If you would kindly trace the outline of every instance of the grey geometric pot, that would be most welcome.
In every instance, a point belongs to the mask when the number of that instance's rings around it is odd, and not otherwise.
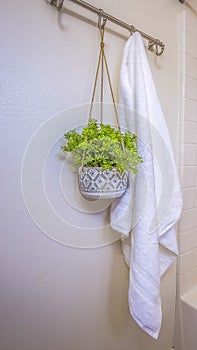
[[[79,189],[83,197],[87,198],[96,199],[100,198],[107,199],[119,197],[123,195],[126,190],[128,186],[129,177],[128,175],[128,171],[124,171],[122,174],[115,169],[111,170],[102,170],[102,168],[96,167],[80,167],[78,171],[78,179]]]

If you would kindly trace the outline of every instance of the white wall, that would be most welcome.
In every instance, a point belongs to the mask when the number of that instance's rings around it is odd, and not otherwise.
[[[1,216],[0,225],[1,239],[0,338],[0,346],[2,350],[53,350],[101,350],[130,350],[167,350],[171,348],[174,328],[175,270],[173,265],[163,278],[161,288],[163,311],[163,321],[161,333],[158,341],[154,341],[142,332],[129,316],[127,302],[128,278],[128,270],[123,261],[119,242],[100,248],[87,250],[71,248],[60,244],[44,235],[30,218],[23,200],[21,185],[21,165],[25,150],[30,139],[43,122],[61,110],[89,102],[90,94],[98,50],[98,33],[96,27],[65,13],[60,16],[43,0],[0,1],[0,58],[1,110]],[[165,52],[160,58],[149,52],[150,64],[172,138],[174,148],[177,155],[178,135],[178,38],[177,15],[183,9],[176,0],[162,0],[140,1],[128,0],[119,1],[91,0],[93,5],[100,7],[151,35],[160,38],[166,45]],[[110,64],[114,86],[117,92],[119,70],[124,40],[115,35],[106,32],[106,49]],[[50,184],[53,192],[53,180],[55,187],[56,176],[53,168]],[[71,219],[78,222],[79,214],[73,210]],[[81,12],[78,8],[66,2],[66,6],[77,12]],[[81,11],[93,21],[94,15]],[[30,187],[30,194],[38,190]],[[50,221],[49,215],[44,221]],[[112,29],[118,28],[110,25]]]

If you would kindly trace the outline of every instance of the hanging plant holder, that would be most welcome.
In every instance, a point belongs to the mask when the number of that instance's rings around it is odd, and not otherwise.
[[[81,193],[84,197],[94,199],[101,198],[106,199],[119,197],[123,195],[127,188],[129,179],[128,175],[128,171],[120,172],[115,168],[111,170],[107,169],[105,170],[101,167],[88,167],[84,166],[84,162],[82,158],[82,165],[78,171],[78,179],[79,189]],[[115,111],[117,125],[119,130],[120,130],[117,111],[110,76],[107,62],[104,49],[104,30],[106,19],[100,15],[98,25],[100,32],[101,39],[100,46],[100,50],[96,73],[91,104],[89,116],[89,122],[92,117],[92,111],[98,78],[100,68],[101,83],[100,102],[101,106],[100,115],[100,122],[102,125],[103,119],[103,101],[104,79],[104,68],[106,69],[108,81],[112,98]],[[84,159],[85,157],[85,150],[84,152]]]
[[[74,165],[78,167],[78,180],[79,190],[82,196],[88,199],[96,199],[100,198],[109,199],[122,196],[128,187],[129,179],[129,171],[131,170],[137,174],[137,165],[142,161],[141,157],[137,155],[136,140],[136,135],[128,133],[121,133],[121,130],[118,117],[118,113],[116,105],[110,76],[104,48],[104,29],[106,21],[100,12],[98,25],[101,38],[99,56],[94,83],[92,96],[87,127],[84,127],[81,133],[72,130],[65,134],[67,145],[62,147],[63,151],[70,152],[74,160]],[[114,108],[116,123],[115,127],[103,124],[103,106],[104,84],[104,69],[106,72],[107,80],[111,94]],[[98,121],[92,117],[92,113],[96,90],[98,82],[99,73],[100,71],[100,117]]]

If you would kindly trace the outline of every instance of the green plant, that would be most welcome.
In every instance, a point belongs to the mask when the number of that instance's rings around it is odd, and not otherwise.
[[[100,167],[104,170],[111,170],[114,168],[121,172],[129,169],[133,171],[133,173],[137,173],[137,165],[142,162],[142,158],[137,154],[136,135],[128,133],[123,134],[118,130],[110,125],[98,124],[96,120],[91,119],[87,126],[83,128],[81,133],[76,132],[75,130],[71,130],[63,135],[67,141],[66,145],[61,147],[64,152],[69,152],[72,157],[74,166],[77,167],[81,166],[83,157],[84,159],[83,165],[87,167]]]

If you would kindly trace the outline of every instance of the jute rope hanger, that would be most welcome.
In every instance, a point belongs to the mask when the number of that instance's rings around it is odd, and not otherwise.
[[[113,91],[111,79],[110,75],[107,61],[104,48],[105,44],[104,43],[105,23],[106,25],[107,18],[103,17],[103,13],[102,15],[103,10],[100,10],[100,12],[98,20],[98,29],[99,27],[101,41],[100,42],[100,50],[98,60],[94,82],[90,108],[88,120],[88,124],[92,118],[92,113],[95,96],[97,84],[98,84],[99,70],[101,74],[100,79],[101,83],[100,90],[100,122],[102,125],[103,121],[103,106],[104,86],[104,69],[106,69],[107,77],[108,82],[112,99],[114,108],[117,127],[120,132],[121,132],[121,130],[118,117],[118,112],[117,108]],[[82,158],[82,170],[84,167],[84,163],[86,150],[84,149],[83,155]],[[124,145],[122,142],[122,147],[124,151]]]
[[[101,72],[101,81],[100,102],[101,106],[100,117],[100,121],[102,124],[103,120],[103,106],[104,86],[104,69],[106,69],[107,77],[109,86],[114,108],[117,126],[119,131],[120,131],[120,126],[118,117],[118,113],[117,109],[114,95],[112,85],[111,79],[110,75],[104,47],[105,46],[104,41],[104,34],[105,26],[107,19],[103,17],[102,12],[104,11],[100,10],[100,13],[98,21],[98,29],[99,27],[101,41],[100,42],[100,50],[99,55],[96,72],[94,83],[92,96],[89,115],[88,122],[91,120],[92,116],[93,103],[94,103],[95,96],[97,84],[98,83],[99,69]]]

